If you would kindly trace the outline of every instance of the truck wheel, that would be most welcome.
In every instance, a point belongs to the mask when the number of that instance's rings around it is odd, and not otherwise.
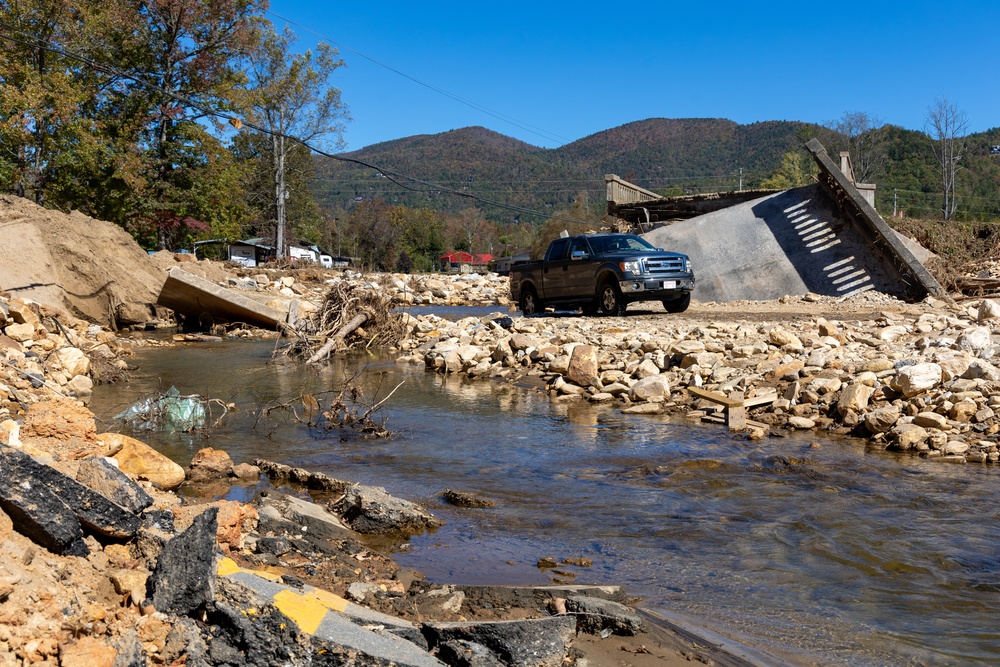
[[[522,294],[520,300],[520,308],[524,316],[529,316],[537,314],[544,310],[544,306],[533,288],[526,288]]]
[[[668,313],[680,313],[686,311],[690,304],[690,298],[691,300],[690,291],[681,296],[681,297],[674,299],[662,301],[664,307]]]
[[[624,315],[626,306],[623,300],[616,284],[611,281],[607,281],[602,284],[598,293],[597,306],[599,313],[606,316],[617,316]]]

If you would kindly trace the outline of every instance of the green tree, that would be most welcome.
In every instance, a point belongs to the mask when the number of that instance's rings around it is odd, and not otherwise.
[[[801,186],[809,183],[812,176],[815,172],[815,167],[810,157],[800,151],[790,151],[783,154],[781,165],[769,178],[761,183],[762,188],[783,190]]]
[[[169,234],[189,217],[188,172],[198,165],[188,157],[208,150],[211,136],[204,123],[217,123],[211,113],[232,109],[231,93],[245,78],[237,67],[238,61],[253,45],[253,20],[265,7],[265,0],[223,0],[208,2],[197,0],[127,0],[141,22],[135,41],[143,46],[130,64],[130,70],[156,86],[135,91],[143,98],[149,120],[143,142],[147,148],[141,216],[158,230],[157,246],[167,247]]]
[[[240,104],[249,121],[265,129],[270,135],[270,168],[275,218],[275,245],[279,256],[284,256],[287,245],[287,207],[292,198],[310,200],[300,206],[316,208],[306,184],[309,178],[294,179],[296,190],[291,189],[294,180],[289,178],[288,161],[293,152],[301,158],[303,147],[299,141],[317,145],[331,145],[338,148],[342,145],[343,124],[348,117],[338,89],[329,85],[328,81],[335,71],[345,63],[337,57],[337,51],[322,41],[315,50],[293,55],[290,50],[296,38],[289,29],[279,34],[266,22],[256,22],[257,46],[246,54],[247,82],[241,91]],[[318,224],[309,229],[319,236]],[[308,170],[311,177],[311,163]]]
[[[444,223],[441,214],[426,208],[416,209],[400,206],[394,206],[390,216],[396,231],[401,258],[404,253],[409,259],[409,271],[431,271],[445,250],[444,235]]]

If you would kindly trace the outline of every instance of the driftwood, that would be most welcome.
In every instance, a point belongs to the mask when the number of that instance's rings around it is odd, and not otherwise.
[[[405,315],[397,310],[389,291],[376,284],[365,282],[358,283],[342,281],[331,286],[320,309],[312,319],[299,325],[295,333],[295,339],[280,352],[286,355],[308,359],[306,363],[318,363],[327,359],[335,352],[357,348],[367,348],[373,346],[390,346],[398,344],[405,332]]]
[[[330,353],[344,345],[344,339],[356,330],[369,319],[369,314],[365,311],[356,316],[332,336],[329,339],[319,350],[308,359],[307,363],[316,363],[329,357]]]

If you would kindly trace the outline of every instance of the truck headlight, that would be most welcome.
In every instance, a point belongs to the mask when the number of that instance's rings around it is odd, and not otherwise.
[[[685,262],[685,272],[691,273],[692,272],[692,265],[690,259],[686,259]]]
[[[619,264],[622,271],[626,273],[638,274],[642,273],[641,264],[639,261],[624,261]]]

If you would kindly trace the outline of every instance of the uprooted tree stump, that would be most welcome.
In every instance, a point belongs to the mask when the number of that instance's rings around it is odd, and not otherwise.
[[[405,334],[405,318],[399,313],[394,311],[394,302],[388,291],[370,283],[349,283],[342,281],[331,286],[320,309],[307,328],[300,328],[296,340],[283,350],[286,355],[306,358],[307,363],[319,363],[329,358],[333,353],[356,348],[380,347],[398,344]]]

